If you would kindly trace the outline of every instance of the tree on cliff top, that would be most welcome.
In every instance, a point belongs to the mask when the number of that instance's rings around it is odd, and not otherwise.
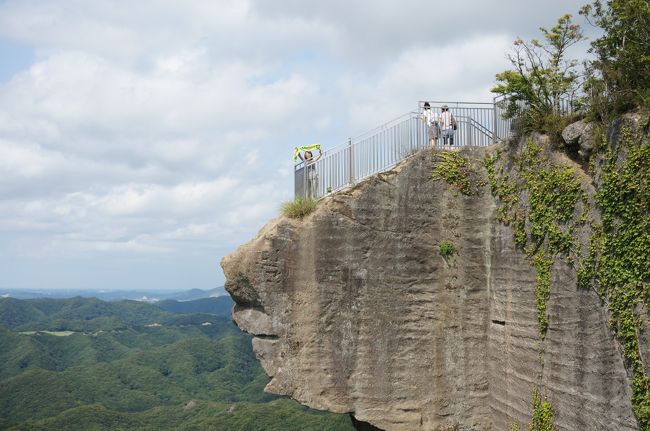
[[[592,42],[590,52],[596,55],[596,59],[588,63],[588,77],[586,84],[592,111],[602,119],[641,106],[650,106],[650,0],[610,0],[603,4],[600,0],[596,0],[592,4],[584,5],[579,14],[584,16],[593,24],[604,30],[604,35]]]
[[[509,118],[518,117],[523,130],[545,130],[550,117],[556,117],[562,113],[562,104],[564,100],[572,99],[578,89],[578,75],[576,71],[577,60],[566,60],[567,49],[584,39],[580,26],[571,22],[571,15],[567,14],[559,18],[557,24],[550,29],[540,28],[544,41],[534,39],[528,42],[518,38],[514,41],[515,50],[507,56],[513,67],[496,75],[497,84],[491,91],[505,97],[505,116]]]

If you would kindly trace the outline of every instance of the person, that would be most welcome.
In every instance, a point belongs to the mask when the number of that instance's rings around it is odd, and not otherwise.
[[[428,130],[429,141],[432,148],[435,148],[439,134],[438,119],[436,114],[432,112],[429,102],[425,102],[423,106],[424,110],[422,115],[422,119],[427,126]]]
[[[322,154],[320,146],[321,145],[315,144],[311,146],[299,147],[295,150],[304,150],[304,154],[302,154],[298,151],[295,154],[304,162],[305,170],[307,177],[307,189],[305,192],[306,198],[311,199],[315,198],[316,196],[318,181],[318,176],[315,163],[321,158]],[[317,149],[319,153],[315,159],[312,150]]]
[[[450,148],[454,146],[454,132],[457,127],[456,121],[453,115],[449,110],[449,108],[446,104],[441,107],[441,112],[439,120],[443,142],[443,146],[447,146],[448,143]]]

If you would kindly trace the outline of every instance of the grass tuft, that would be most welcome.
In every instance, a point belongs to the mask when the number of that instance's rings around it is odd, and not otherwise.
[[[311,213],[316,209],[318,205],[318,201],[315,199],[309,199],[297,198],[293,201],[282,203],[282,214],[290,218],[297,219],[301,219]]]

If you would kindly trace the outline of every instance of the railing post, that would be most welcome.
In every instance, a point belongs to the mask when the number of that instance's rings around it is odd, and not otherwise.
[[[306,200],[312,198],[313,198],[309,193],[309,185],[308,172],[307,161],[303,161],[303,194],[302,198]]]
[[[352,143],[352,139],[348,137],[348,148],[349,170],[349,183],[350,185],[354,184],[353,153]]]
[[[492,138],[493,144],[496,144],[498,138],[497,129],[497,111],[496,98],[493,98],[493,129]]]

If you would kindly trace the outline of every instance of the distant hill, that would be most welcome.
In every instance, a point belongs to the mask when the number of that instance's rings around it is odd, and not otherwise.
[[[172,317],[172,314],[152,305],[136,301],[127,300],[114,302],[108,302],[93,298],[76,297],[67,299],[53,299],[47,298],[24,300],[19,300],[11,298],[0,298],[0,324],[12,329],[22,330],[85,331],[122,329],[131,326],[140,326],[164,321]]]
[[[228,296],[221,296],[219,297],[213,297],[205,298],[189,301],[165,300],[155,303],[155,305],[164,310],[175,313],[201,313],[212,314],[222,316],[230,316],[234,301]]]
[[[223,287],[219,287],[214,289],[209,290],[193,289],[187,291],[177,292],[169,294],[162,294],[158,296],[161,300],[167,299],[182,301],[187,301],[211,297],[227,296],[227,293]]]
[[[224,296],[228,294],[223,287],[208,290],[196,289],[170,292],[168,291],[139,291],[117,290],[113,291],[95,290],[38,290],[16,289],[0,289],[0,298],[30,299],[43,298],[68,298],[77,297],[92,298],[92,297],[107,301],[124,300],[135,300],[145,302],[154,302],[169,299],[182,301],[193,300],[202,298]]]
[[[230,321],[230,297],[202,299],[193,301],[162,301],[156,305],[134,301],[105,302],[97,299],[76,297],[67,299],[0,299],[0,429],[16,431],[35,430],[179,430],[188,429],[234,430],[353,430],[348,415],[335,415],[309,410],[292,401],[264,393],[263,388],[269,381],[252,353],[250,336],[243,333]]]

